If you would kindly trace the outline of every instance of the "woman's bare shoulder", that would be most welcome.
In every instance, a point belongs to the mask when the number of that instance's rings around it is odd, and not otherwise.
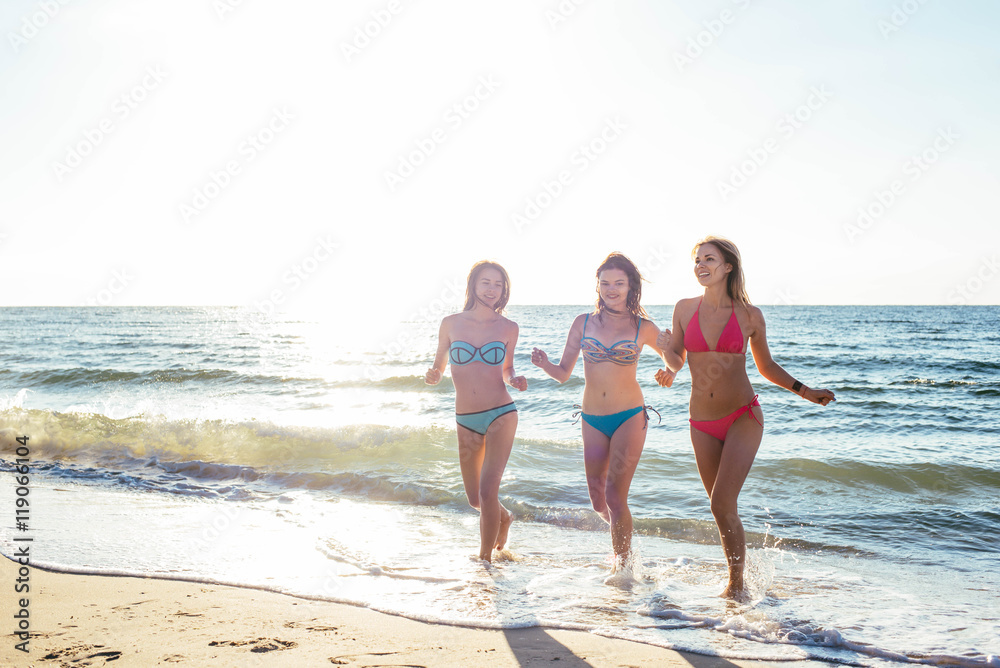
[[[687,316],[691,314],[696,310],[701,298],[699,297],[693,297],[689,298],[681,298],[676,304],[674,308],[674,313]]]

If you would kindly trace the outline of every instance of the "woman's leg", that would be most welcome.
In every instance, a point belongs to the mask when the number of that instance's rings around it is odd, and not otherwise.
[[[480,492],[479,485],[485,450],[485,436],[465,427],[458,425],[457,430],[460,465],[464,486],[469,504],[474,508],[480,510]]]
[[[604,520],[610,524],[611,520],[605,493],[609,466],[610,438],[603,433],[586,422],[581,420],[584,453],[584,461],[589,495],[593,508]]]
[[[739,596],[745,589],[743,577],[745,565],[746,549],[744,528],[738,514],[738,497],[753,462],[762,438],[763,430],[759,423],[745,413],[731,425],[726,436],[725,445],[718,439],[691,427],[691,436],[700,475],[710,499],[713,516],[719,529],[720,537],[729,568],[729,581],[723,595],[731,598]],[[762,416],[759,406],[753,406],[754,415],[762,422]]]
[[[717,524],[729,567],[729,583],[722,595],[733,598],[739,596],[745,591],[744,575],[746,552],[745,532],[738,512],[738,497],[751,468],[762,439],[763,429],[750,415],[744,415],[734,422],[726,437],[711,499],[712,512]],[[759,406],[754,406],[753,410],[758,420],[763,421]]]
[[[627,502],[630,486],[643,450],[647,431],[647,418],[643,410],[625,421],[615,432],[610,440],[610,455],[607,468],[605,495],[610,518],[612,543],[615,554],[620,559],[625,559],[630,555],[633,526],[632,516]]]
[[[498,496],[500,483],[511,452],[519,416],[515,410],[495,419],[488,429],[485,438],[485,454],[481,460],[481,469],[478,486],[481,516],[480,520],[481,538],[480,558],[490,561],[493,549],[502,549],[506,542],[508,530],[512,520],[512,514],[500,504]]]

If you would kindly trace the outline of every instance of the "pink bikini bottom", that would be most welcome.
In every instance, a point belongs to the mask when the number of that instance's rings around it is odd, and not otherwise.
[[[715,420],[701,421],[689,420],[690,424],[696,429],[702,432],[710,435],[724,442],[729,429],[734,422],[745,413],[748,414],[763,427],[763,425],[756,417],[751,410],[753,406],[760,406],[757,395],[755,395],[751,402],[735,411],[727,416]]]

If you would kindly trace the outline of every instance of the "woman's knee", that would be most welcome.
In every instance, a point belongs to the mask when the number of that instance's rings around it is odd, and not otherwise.
[[[627,496],[627,490],[620,489],[612,483],[608,482],[605,492],[608,508],[612,514],[618,514],[628,511]]]
[[[594,478],[588,478],[588,490],[590,499],[595,510],[602,511],[606,508],[605,484],[605,480]]]
[[[498,499],[499,494],[500,482],[499,480],[481,479],[479,486],[479,495],[480,499]]]
[[[738,508],[736,500],[717,496],[711,499],[711,511],[717,522],[730,522],[734,520],[739,521]]]

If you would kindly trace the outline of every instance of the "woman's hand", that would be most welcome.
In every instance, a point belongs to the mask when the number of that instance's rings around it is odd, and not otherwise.
[[[549,361],[546,353],[538,348],[533,348],[531,356],[531,360],[534,365],[543,368]]]
[[[670,329],[665,328],[658,336],[656,342],[657,347],[661,350],[666,350],[669,348],[672,334]]]
[[[517,376],[515,377],[511,377],[508,381],[511,386],[520,391],[525,391],[527,388],[527,379],[523,376]]]
[[[425,383],[429,385],[435,385],[439,383],[442,377],[442,372],[435,368],[431,368],[426,371],[425,377]]]
[[[801,394],[802,397],[812,402],[825,406],[836,399],[832,391],[825,389],[815,389],[806,387]]]
[[[655,379],[661,387],[671,387],[675,377],[676,373],[669,369],[660,369],[656,371]]]

